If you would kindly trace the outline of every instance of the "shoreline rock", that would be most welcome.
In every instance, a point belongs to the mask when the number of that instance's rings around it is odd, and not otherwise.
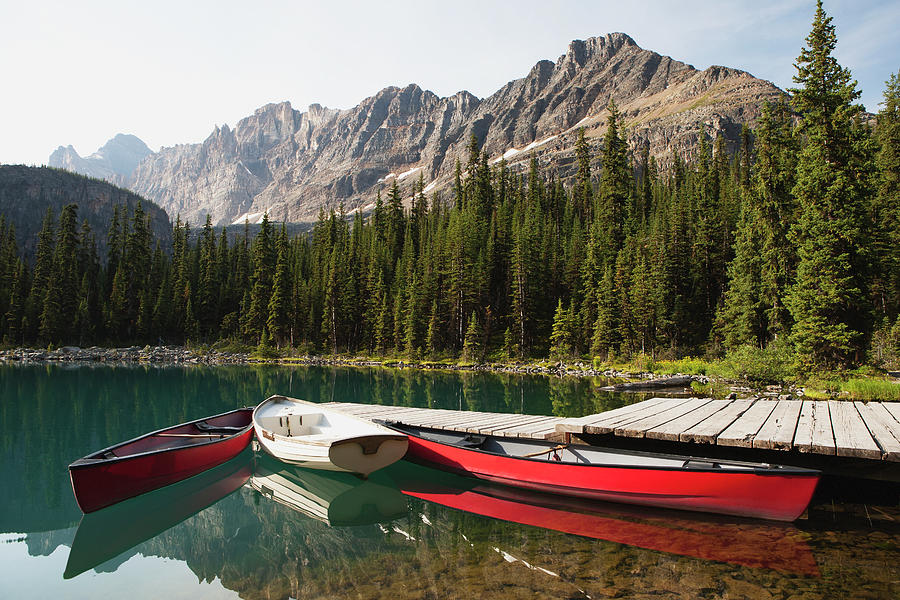
[[[214,351],[200,352],[178,346],[154,346],[114,348],[65,346],[54,350],[23,348],[0,350],[0,363],[36,364],[43,363],[145,364],[170,365],[231,365],[276,364],[286,366],[323,366],[378,367],[404,369],[486,372],[526,375],[589,377],[603,377],[630,381],[626,385],[637,389],[688,386],[693,379],[707,384],[708,377],[681,375],[673,377],[647,373],[628,373],[611,369],[599,370],[583,363],[565,364],[561,362],[549,365],[493,363],[471,364],[456,364],[425,362],[410,362],[392,359],[378,360],[365,358],[351,359],[335,357],[307,356],[282,359],[264,359],[252,357],[247,353],[234,353]]]
[[[249,354],[215,352],[201,353],[179,346],[156,346],[113,348],[65,346],[54,350],[46,350],[23,348],[0,351],[0,363],[36,364],[49,362],[72,363],[127,364],[139,363],[166,364],[202,364],[207,365],[230,364],[247,364],[250,360]]]

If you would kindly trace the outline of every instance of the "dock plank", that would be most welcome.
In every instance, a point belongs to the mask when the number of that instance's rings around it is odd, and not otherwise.
[[[869,403],[855,402],[856,408],[863,420],[869,431],[882,451],[882,459],[892,461],[900,461],[900,424],[886,408],[881,404],[873,402]]]
[[[508,428],[522,426],[544,421],[546,417],[539,417],[526,415],[522,415],[523,418],[504,421],[500,421],[494,422],[490,421],[486,421],[482,423],[472,425],[469,430],[471,433],[492,434],[502,434],[502,431]],[[559,421],[555,420],[554,426]]]
[[[754,439],[773,411],[778,402],[767,400],[756,400],[742,415],[717,436],[716,445],[751,448]]]
[[[827,401],[803,400],[801,411],[794,439],[794,445],[800,452],[832,455],[836,454],[833,429]]]
[[[794,400],[778,400],[774,409],[753,440],[752,448],[787,450],[791,448],[799,417],[802,406],[802,401]]]
[[[881,403],[884,408],[900,423],[900,402],[887,402],[885,403]]]
[[[621,408],[630,408],[630,410],[619,412],[615,415],[609,415],[601,419],[584,422],[583,433],[604,434],[612,432],[617,428],[646,417],[685,403],[690,399],[683,398],[656,398],[654,402],[640,403]],[[600,413],[601,418],[608,413]]]
[[[725,409],[733,401],[727,400],[712,400],[681,416],[651,429],[646,432],[645,437],[652,439],[658,439],[670,441],[678,441],[681,435],[687,430],[691,429],[712,416],[721,410]]]
[[[648,431],[669,422],[695,410],[711,402],[711,399],[693,398],[688,401],[669,408],[638,420],[629,422],[614,429],[616,435],[628,437],[644,437]]]
[[[732,401],[714,414],[679,435],[679,441],[715,444],[717,436],[725,430],[746,411],[751,407],[754,401],[750,399],[740,399]]]
[[[473,433],[477,433],[479,429],[487,426],[522,420],[523,418],[527,418],[529,415],[492,413],[488,416],[486,416],[468,426],[467,431]]]
[[[532,427],[536,425],[542,425],[552,420],[554,428],[559,418],[542,416],[536,416],[529,420],[524,420],[516,422],[511,422],[503,424],[487,425],[478,431],[480,433],[505,436],[510,431],[516,429]]]
[[[829,410],[831,415],[835,438],[837,456],[875,458],[881,459],[882,454],[852,401],[833,401],[829,402]]]

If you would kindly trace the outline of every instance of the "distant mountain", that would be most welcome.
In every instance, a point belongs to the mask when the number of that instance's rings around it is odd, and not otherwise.
[[[48,166],[60,168],[87,176],[111,181],[129,176],[134,170],[138,163],[152,152],[143,141],[134,135],[118,134],[96,152],[85,158],[81,157],[71,145],[66,147],[60,146],[49,156]]]
[[[617,102],[634,152],[646,146],[663,165],[670,163],[675,152],[690,159],[702,130],[710,137],[723,135],[730,150],[736,147],[741,125],[758,120],[763,103],[784,94],[775,85],[739,70],[717,66],[700,71],[689,65],[639,47],[629,35],[617,33],[573,42],[557,62],[539,61],[524,78],[513,80],[483,101],[466,91],[442,98],[411,83],[404,88],[388,87],[349,110],[330,109],[314,104],[302,113],[286,102],[266,105],[231,128],[218,126],[204,142],[166,148],[146,157],[122,183],[163,207],[173,219],[176,214],[198,225],[210,214],[215,224],[258,222],[266,210],[273,219],[307,223],[315,219],[321,207],[344,205],[347,210],[371,208],[376,191],[399,181],[408,196],[410,184],[422,176],[428,194],[449,188],[457,158],[465,162],[468,139],[475,133],[493,163],[505,157],[513,170],[526,168],[531,155],[552,166],[563,179],[574,172],[574,143],[578,129],[583,127],[589,140],[598,146],[605,129],[609,100]]]
[[[95,236],[100,256],[105,258],[107,251],[107,233],[116,206],[127,205],[130,216],[139,200],[144,211],[150,218],[150,226],[153,234],[167,249],[171,244],[171,224],[165,212],[159,206],[127,190],[116,187],[109,183],[53,168],[0,165],[0,214],[15,227],[19,248],[28,258],[33,257],[39,231],[48,206],[52,208],[54,215],[58,217],[62,208],[71,203],[77,204],[79,224],[84,220],[88,222]]]

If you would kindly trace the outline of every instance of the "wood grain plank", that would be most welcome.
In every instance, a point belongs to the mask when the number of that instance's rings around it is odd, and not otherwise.
[[[900,461],[900,424],[885,407],[882,403],[874,402],[865,403],[861,402],[854,402],[856,408],[876,442],[882,451],[882,459],[892,461]]]
[[[832,455],[836,453],[830,414],[827,401],[803,400],[793,444],[800,452]]]
[[[472,433],[489,433],[495,429],[512,425],[523,425],[533,422],[537,418],[532,415],[515,415],[514,418],[498,419],[485,419],[477,423],[470,425],[466,430]]]
[[[829,407],[835,439],[837,456],[873,458],[881,459],[882,454],[880,449],[874,440],[852,401],[829,401]]]
[[[445,421],[445,425],[453,427],[456,430],[466,430],[471,427],[476,428],[490,422],[507,423],[514,422],[518,422],[522,420],[522,416],[508,414],[498,418],[492,413],[480,413],[474,414],[470,417],[461,417],[454,420]]]
[[[716,445],[751,448],[754,439],[777,405],[777,401],[765,400],[756,400],[740,417],[721,433],[717,436]]]
[[[623,425],[615,429],[615,434],[620,436],[631,437],[644,437],[649,430],[653,429],[693,411],[711,402],[709,398],[693,398],[686,402],[638,420]]]
[[[728,427],[747,410],[753,405],[753,399],[740,399],[731,401],[725,406],[714,414],[687,430],[679,436],[679,441],[690,442],[707,443],[714,444],[718,435]]]
[[[613,432],[616,428],[683,404],[690,400],[686,398],[675,399],[670,398],[651,403],[648,401],[631,405],[629,411],[623,411],[614,416],[601,420],[597,420],[584,423],[584,433],[603,434]]]
[[[575,418],[566,418],[559,424],[558,429],[560,432],[579,433],[585,432],[585,425],[601,425],[634,413],[635,411],[648,410],[656,405],[664,403],[672,399],[657,397],[629,405],[624,406],[611,410]]]
[[[559,419],[555,417],[539,416],[533,416],[530,420],[503,424],[489,425],[479,430],[479,433],[494,435],[516,437],[507,433],[511,430],[530,427],[539,424],[553,422],[554,428]]]
[[[711,400],[705,404],[679,417],[646,431],[645,436],[650,439],[658,439],[670,441],[678,441],[684,432],[696,426],[721,410],[725,409],[732,401],[727,400]]]
[[[884,402],[882,404],[885,409],[900,423],[900,402]]]
[[[752,448],[787,450],[791,449],[803,401],[795,400],[778,400],[774,409],[753,440]]]

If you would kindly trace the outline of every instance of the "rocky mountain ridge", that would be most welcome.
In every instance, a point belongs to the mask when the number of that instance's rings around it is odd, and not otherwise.
[[[87,176],[116,182],[117,178],[127,178],[134,170],[138,163],[153,152],[144,142],[134,135],[126,134],[117,134],[93,154],[83,158],[78,153],[71,144],[66,147],[60,146],[50,155],[47,165],[51,167],[60,168]]]
[[[722,134],[730,148],[735,149],[742,124],[758,120],[763,104],[784,94],[776,86],[740,70],[718,66],[703,70],[642,48],[624,33],[573,41],[557,61],[539,61],[525,77],[511,81],[484,100],[464,91],[442,98],[414,84],[386,88],[350,109],[336,110],[314,104],[301,113],[286,102],[265,105],[233,127],[217,127],[203,143],[174,146],[145,157],[121,183],[162,206],[173,218],[176,214],[198,225],[209,214],[216,225],[259,221],[265,211],[275,220],[313,222],[321,208],[343,204],[346,210],[369,210],[377,191],[399,181],[409,196],[411,182],[421,177],[428,194],[449,187],[457,158],[464,161],[469,136],[476,135],[494,164],[504,157],[513,169],[524,168],[533,155],[564,177],[571,175],[577,129],[584,127],[588,139],[598,146],[605,129],[609,100],[617,102],[633,151],[646,147],[665,165],[676,152],[690,158],[702,130],[710,139]]]

